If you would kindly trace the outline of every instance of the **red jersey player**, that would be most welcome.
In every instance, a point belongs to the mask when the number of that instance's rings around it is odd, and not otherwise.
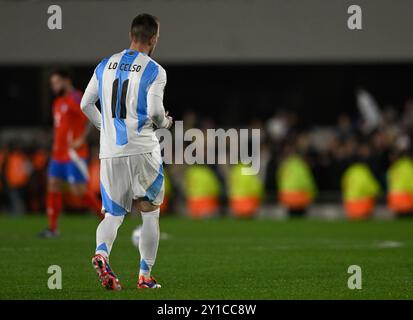
[[[54,138],[52,156],[48,170],[48,187],[46,203],[48,220],[49,224],[47,229],[42,232],[40,236],[48,238],[58,237],[57,223],[62,207],[62,187],[65,182],[69,184],[72,192],[79,197],[83,198],[84,203],[88,205],[99,217],[103,218],[101,211],[101,202],[92,193],[87,190],[88,174],[87,160],[88,154],[88,147],[86,143],[86,137],[90,127],[87,119],[82,112],[80,108],[80,102],[82,97],[82,93],[74,88],[72,82],[69,72],[65,70],[54,70],[50,77],[50,82],[53,93],[56,97],[53,104],[54,134]]]

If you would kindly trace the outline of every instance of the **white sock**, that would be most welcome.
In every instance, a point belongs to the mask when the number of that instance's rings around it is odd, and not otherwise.
[[[143,222],[141,232],[139,243],[139,249],[141,258],[140,263],[140,270],[139,275],[145,276],[145,278],[149,278],[151,274],[151,270],[155,262],[158,248],[160,234],[159,227],[159,213],[160,211],[159,208],[155,210],[150,212],[141,212]]]
[[[96,243],[97,245],[96,250],[96,254],[100,254],[108,259],[113,244],[116,238],[118,229],[123,222],[124,216],[114,216],[106,212],[104,219],[100,223],[97,229],[96,234]]]

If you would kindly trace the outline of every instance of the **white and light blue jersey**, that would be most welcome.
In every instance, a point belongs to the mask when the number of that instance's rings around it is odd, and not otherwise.
[[[98,64],[87,88],[82,103],[82,109],[86,109],[87,104],[94,103],[99,99],[101,107],[101,116],[87,114],[89,118],[100,130],[100,158],[110,158],[151,152],[160,144],[155,134],[152,121],[148,109],[148,93],[152,94],[162,98],[166,81],[166,73],[163,68],[146,54],[132,50],[127,49],[103,60]],[[164,110],[162,105],[163,115]]]

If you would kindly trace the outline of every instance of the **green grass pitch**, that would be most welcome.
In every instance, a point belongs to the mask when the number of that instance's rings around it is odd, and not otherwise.
[[[41,216],[11,218],[1,215],[0,220],[0,299],[413,299],[413,221],[371,221],[361,222],[302,220],[279,221],[267,220],[240,221],[229,219],[218,219],[206,221],[193,221],[185,218],[161,217],[161,231],[168,236],[160,242],[157,264],[152,272],[163,286],[160,290],[135,290],[137,277],[138,253],[131,243],[131,232],[141,220],[136,216],[128,216],[119,231],[111,256],[111,265],[119,277],[124,288],[121,292],[106,292],[100,285],[90,262],[95,246],[95,231],[98,221],[92,216],[64,216],[61,220],[61,238],[56,240],[44,240],[36,238],[36,234],[45,224],[45,218]],[[359,265],[362,269],[362,290],[349,290],[347,286],[347,268],[351,265]],[[47,288],[48,266],[57,264],[62,268],[62,290],[51,290]]]

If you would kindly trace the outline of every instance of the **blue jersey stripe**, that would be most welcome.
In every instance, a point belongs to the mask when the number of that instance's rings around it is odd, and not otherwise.
[[[146,196],[150,201],[154,201],[159,193],[162,187],[164,179],[163,169],[163,165],[161,164],[160,163],[159,171],[158,175],[151,185],[146,191],[145,197]]]
[[[105,58],[107,59],[103,59],[96,68],[95,71],[96,76],[99,84],[99,97],[101,109],[102,119],[102,128],[104,128],[104,119],[103,115],[104,105],[102,96],[102,92],[103,74],[104,70],[109,59]]]
[[[117,216],[124,215],[126,214],[126,210],[118,204],[111,199],[110,198],[105,189],[102,183],[100,183],[100,187],[103,205],[104,209],[111,214]]]
[[[123,55],[120,61],[116,72],[116,76],[119,80],[116,110],[114,122],[116,134],[116,145],[124,145],[128,143],[127,131],[126,126],[124,122],[124,119],[120,118],[120,111],[121,89],[124,81],[128,79],[129,73],[129,68],[126,67],[127,64],[131,64],[139,54],[137,51],[127,50]]]
[[[138,119],[138,134],[141,130],[147,120],[148,116],[147,111],[147,93],[149,87],[156,78],[159,72],[159,68],[157,64],[152,61],[149,61],[141,77],[139,86],[138,95],[137,109]]]

